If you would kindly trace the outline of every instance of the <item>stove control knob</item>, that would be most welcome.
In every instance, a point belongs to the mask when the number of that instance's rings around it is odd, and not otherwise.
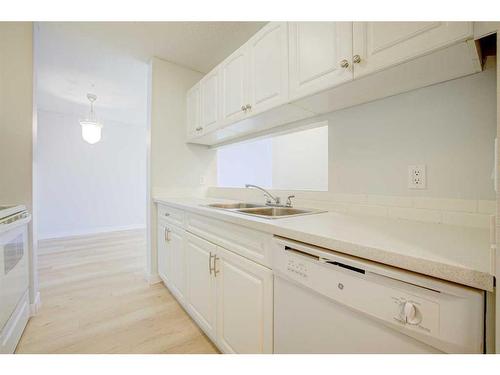
[[[421,322],[421,317],[419,312],[414,304],[410,302],[405,302],[403,306],[403,316],[406,323],[410,324],[415,325]]]

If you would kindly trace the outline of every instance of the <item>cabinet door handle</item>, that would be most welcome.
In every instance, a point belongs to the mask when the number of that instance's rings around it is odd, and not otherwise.
[[[170,240],[170,235],[169,235],[171,231],[171,230],[166,227],[165,226],[164,235],[165,241],[170,242],[171,238]]]
[[[251,110],[252,106],[249,104],[247,104],[245,108],[247,109],[245,110]]]
[[[243,105],[242,104],[241,109],[242,111],[246,112],[247,108],[247,106]]]
[[[357,64],[361,62],[361,58],[360,55],[357,54],[353,56],[353,63]]]
[[[203,127],[198,127],[194,130],[199,131],[203,130]]]
[[[349,63],[348,60],[344,59],[342,61],[341,59],[340,66],[342,68],[347,68],[349,67]]]
[[[209,270],[209,274],[211,275],[213,269],[212,268],[212,258],[215,258],[215,255],[212,255],[211,251],[209,254],[209,260],[208,264]],[[214,269],[215,267],[215,260],[214,262]],[[214,271],[215,273],[215,268]]]
[[[219,272],[219,270],[217,270],[216,264],[217,260],[221,259],[219,258],[215,255],[214,256],[214,264],[213,268],[215,278],[216,276]]]

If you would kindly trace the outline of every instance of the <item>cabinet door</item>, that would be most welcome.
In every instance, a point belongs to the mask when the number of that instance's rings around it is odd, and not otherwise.
[[[289,80],[290,90],[290,98],[295,99],[327,89],[353,79],[351,63],[352,53],[352,22],[289,22],[290,74]],[[345,67],[340,66],[345,59],[349,65]]]
[[[286,22],[270,22],[251,38],[248,43],[249,67],[249,92],[250,108],[248,114],[257,113],[286,102],[288,98],[288,31]]]
[[[217,295],[217,342],[221,350],[227,353],[272,353],[273,321],[273,278],[272,271],[249,260],[225,249],[217,247],[216,269]]]
[[[219,78],[218,69],[215,69],[204,77],[200,82],[201,112],[201,121],[202,133],[205,133],[217,128],[219,120]]]
[[[158,224],[157,239],[157,252],[158,272],[160,277],[164,282],[164,283],[168,284],[170,277],[170,266],[171,260],[169,250],[166,244],[167,240],[166,239],[166,226],[163,224]]]
[[[358,77],[411,59],[431,52],[435,50],[472,37],[473,31],[472,22],[354,22],[353,29],[353,55],[360,58],[359,63],[354,64],[354,78]]]
[[[186,110],[187,116],[186,120],[187,130],[187,138],[190,139],[195,137],[199,134],[201,130],[200,115],[200,86],[201,85],[197,84],[188,91],[186,99]]]
[[[248,86],[247,49],[245,45],[235,52],[221,64],[220,70],[221,80],[221,115],[223,123],[230,123],[239,120],[246,116],[246,112],[244,108],[248,104],[247,84]]]
[[[186,258],[187,288],[186,299],[188,310],[193,318],[208,336],[214,341],[216,340],[216,292],[215,279],[213,273],[210,268],[211,263],[213,262],[216,251],[216,246],[211,243],[193,235],[186,233]]]
[[[173,294],[182,302],[184,302],[185,294],[185,271],[186,267],[185,260],[185,243],[184,238],[185,234],[184,230],[171,225],[167,225],[165,230],[166,248],[170,258],[170,270],[169,287]]]

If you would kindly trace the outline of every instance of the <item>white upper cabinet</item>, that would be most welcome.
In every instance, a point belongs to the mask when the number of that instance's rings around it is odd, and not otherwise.
[[[281,104],[288,100],[288,44],[287,22],[271,22],[264,27],[255,35],[251,38],[247,44],[248,52],[249,76],[249,101],[246,105],[250,106],[247,111],[250,114],[263,111]]]
[[[219,91],[219,70],[216,68],[205,76],[200,82],[200,126],[202,127],[201,132],[205,133],[214,129],[219,125]]]
[[[198,83],[188,91],[186,100],[187,112],[186,120],[187,124],[187,134],[188,140],[199,135],[202,129],[200,119],[200,84]]]
[[[354,22],[353,29],[353,50],[354,78],[394,65],[431,52],[435,50],[472,37],[473,29],[471,22]]]
[[[238,120],[246,116],[246,105],[249,104],[248,93],[248,80],[247,57],[247,47],[243,46],[222,63],[220,68],[221,82],[221,115],[223,123],[230,123]]]
[[[351,60],[352,56],[352,22],[289,22],[289,67],[290,71],[289,76],[290,99],[295,99],[306,96],[351,80],[353,76]]]
[[[243,45],[203,78],[188,94],[188,139],[194,143],[214,145],[302,120],[321,114],[473,73],[481,70],[478,53],[473,43],[468,42],[473,38],[473,22],[269,22]],[[379,71],[385,72],[373,76],[371,81],[357,79]],[[408,69],[403,74],[400,68]]]

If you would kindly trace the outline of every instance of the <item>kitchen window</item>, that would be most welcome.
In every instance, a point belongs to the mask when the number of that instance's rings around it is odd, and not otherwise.
[[[328,191],[328,122],[322,122],[311,128],[269,138],[237,143],[219,148],[217,152],[217,174],[219,187],[244,187],[246,183],[253,184],[273,189],[288,190],[303,190]]]

